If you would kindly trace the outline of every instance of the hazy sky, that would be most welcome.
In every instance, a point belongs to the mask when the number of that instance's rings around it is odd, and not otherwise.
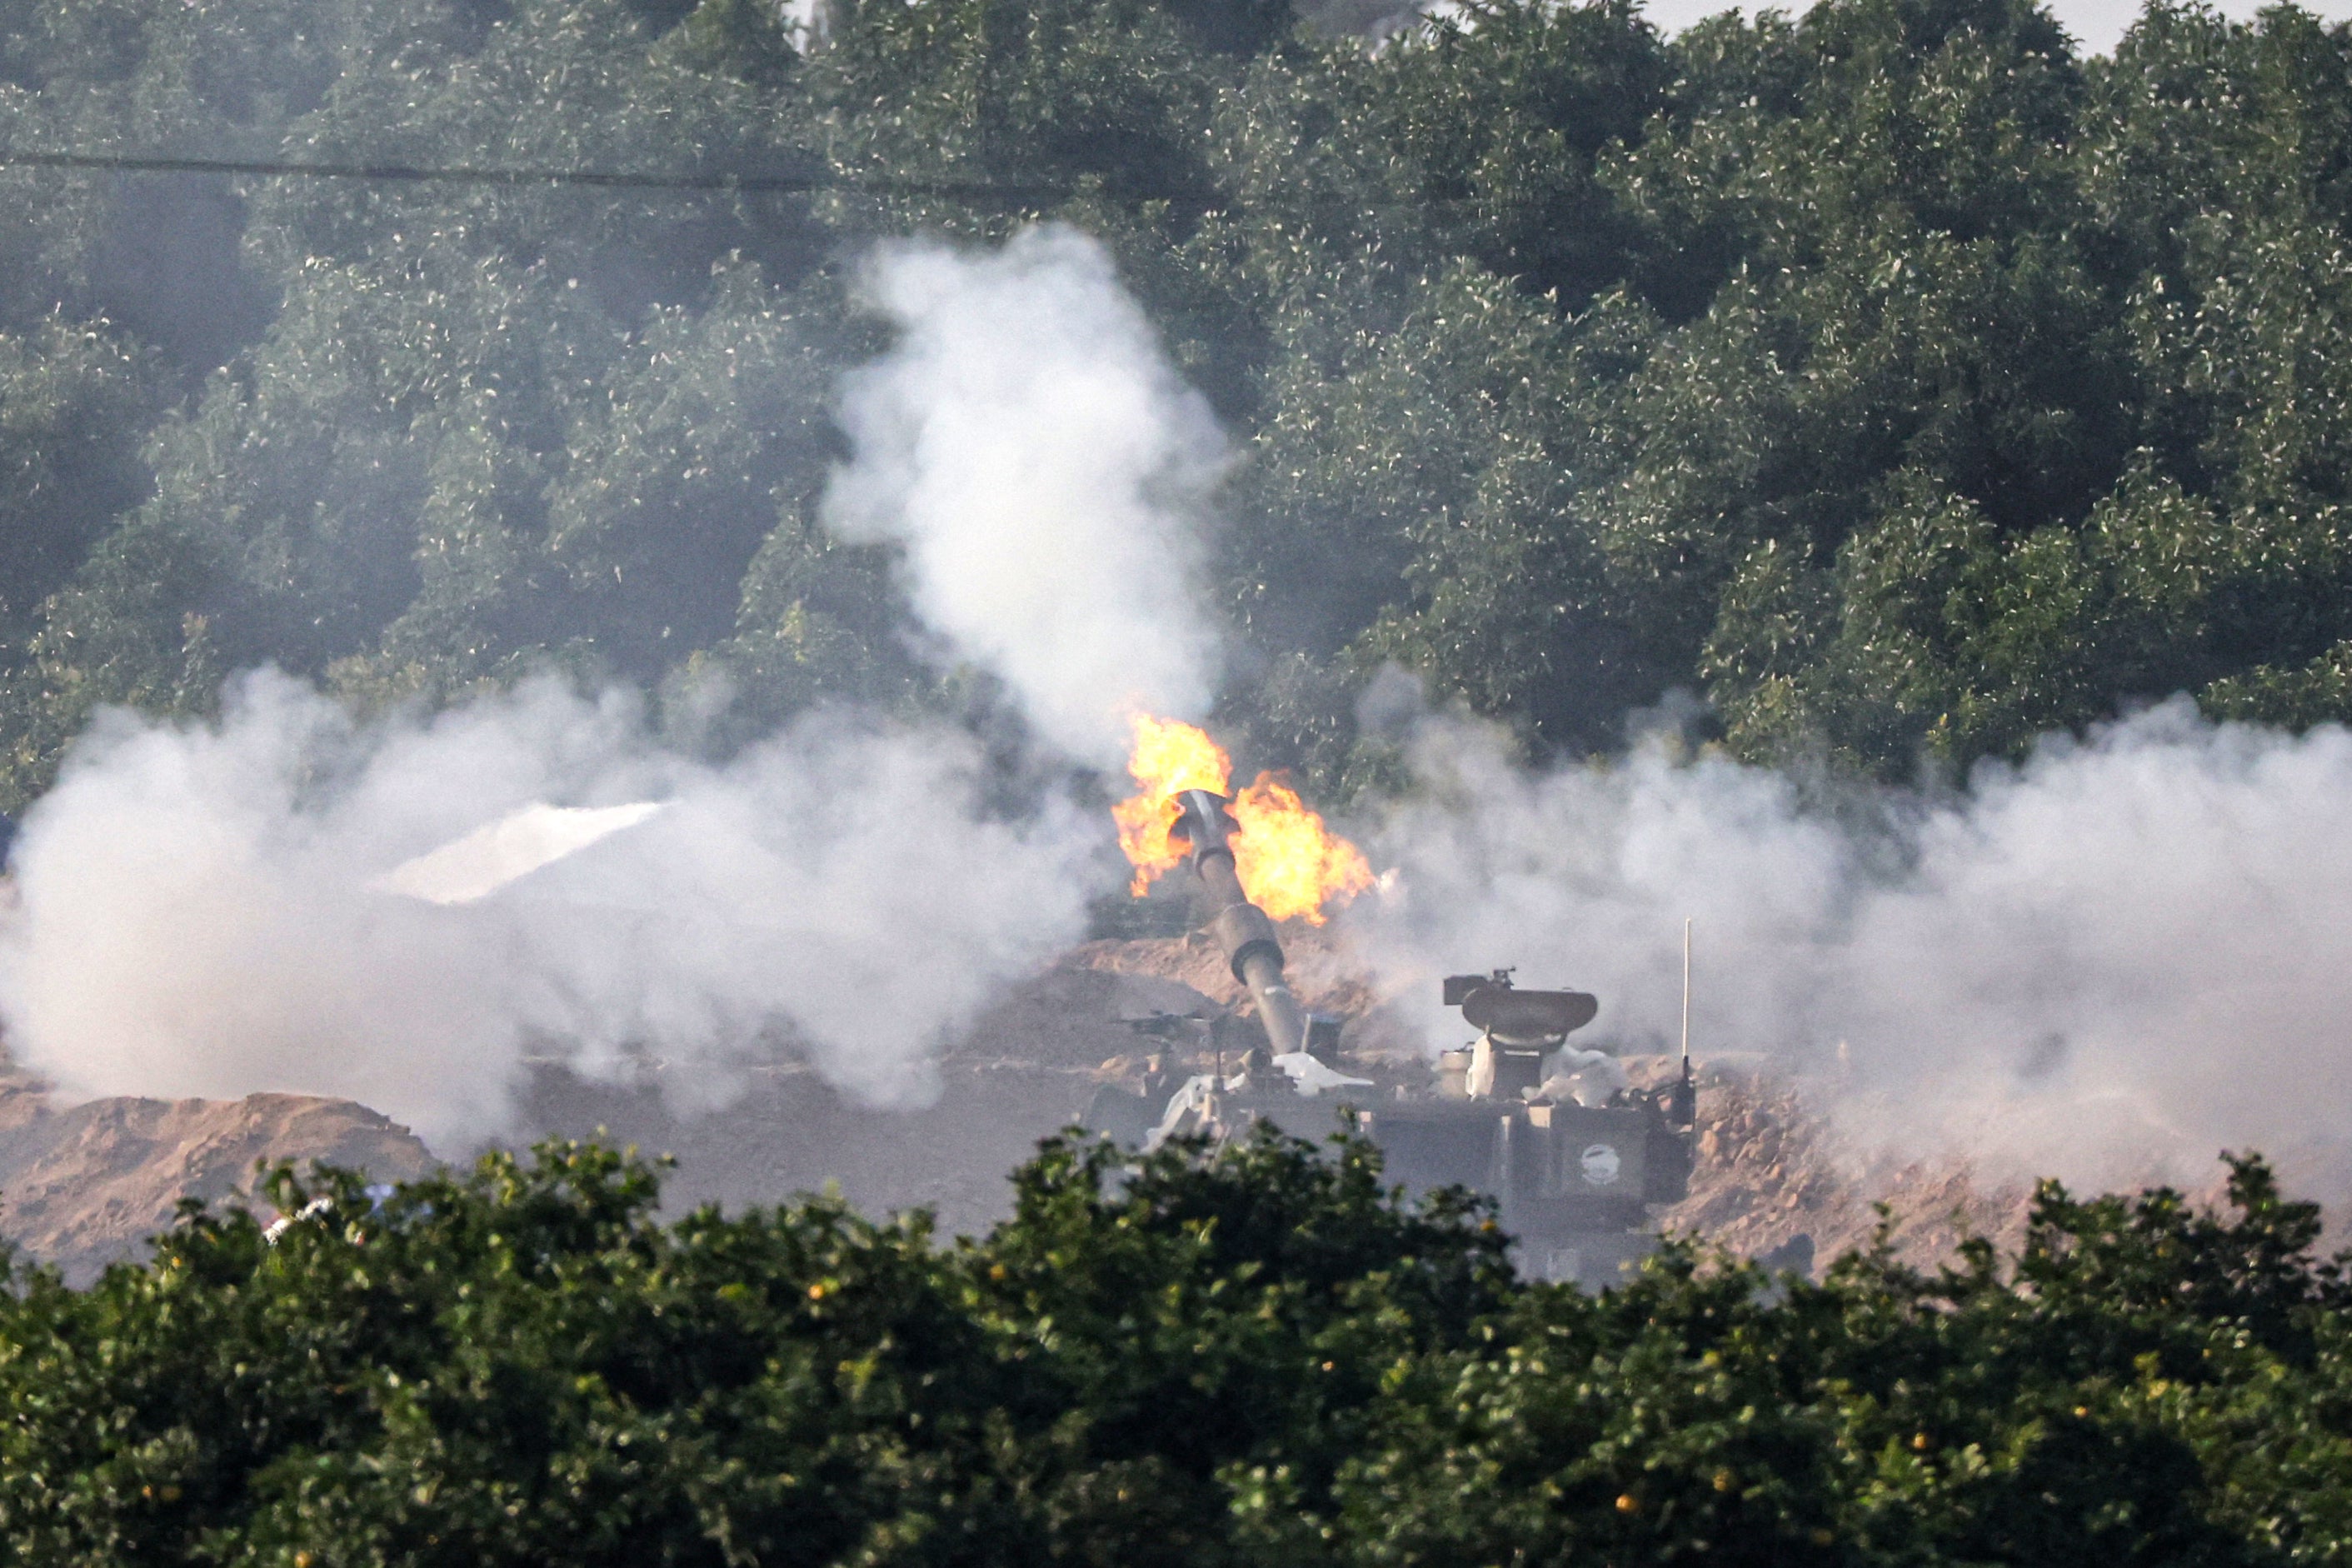
[[[2108,53],[2141,8],[2138,0],[2057,0],[2049,7],[2086,51]],[[1717,0],[1649,0],[1643,11],[1658,26],[1673,30],[1728,7]],[[2352,0],[2310,0],[2304,7],[2332,22],[2352,17]],[[2261,6],[2261,0],[2223,0],[2217,8],[2234,18],[2251,18]],[[1806,9],[1806,0],[1791,0],[1777,7],[1794,13]],[[1740,6],[1751,14],[1760,6]]]

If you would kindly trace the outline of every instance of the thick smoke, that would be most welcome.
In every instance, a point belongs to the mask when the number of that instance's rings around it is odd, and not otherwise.
[[[76,748],[58,785],[28,815],[14,861],[19,899],[0,942],[0,996],[14,1055],[70,1092],[227,1097],[264,1089],[351,1096],[408,1121],[442,1144],[497,1129],[524,1057],[556,1054],[592,1074],[622,1074],[650,1055],[672,1094],[721,1100],[749,1065],[801,1048],[836,1084],[869,1102],[918,1102],[935,1093],[930,1048],[997,991],[1079,936],[1097,830],[1058,805],[1022,823],[992,820],[980,809],[981,758],[961,732],[814,718],[719,766],[701,764],[650,744],[627,701],[590,702],[548,682],[423,721],[355,725],[334,705],[289,678],[264,672],[235,685],[217,724],[170,726],[110,714]],[[667,808],[481,900],[447,908],[372,887],[400,864],[533,801],[610,805],[652,798]]]
[[[842,413],[856,460],[835,474],[824,510],[831,527],[849,540],[902,542],[906,576],[919,614],[954,650],[1004,680],[1042,734],[1074,757],[1108,769],[1125,758],[1130,710],[1198,720],[1215,692],[1216,636],[1203,607],[1201,508],[1225,459],[1225,445],[1207,404],[1168,365],[1148,319],[1119,286],[1108,256],[1096,241],[1065,226],[1030,229],[991,255],[912,243],[884,248],[868,268],[869,295],[903,330],[894,353],[850,378]]]
[[[549,683],[439,716],[359,726],[300,683],[265,672],[236,685],[216,724],[167,726],[110,713],[72,751],[58,786],[29,812],[14,858],[20,903],[0,926],[0,1004],[13,1055],[69,1092],[225,1096],[270,1089],[349,1095],[403,1118],[439,1142],[497,1131],[525,1057],[556,1056],[593,1075],[662,1058],[672,1095],[722,1101],[749,1065],[797,1047],[849,1093],[876,1103],[919,1101],[934,1093],[933,1048],[1010,983],[1080,938],[1110,827],[1049,798],[1017,823],[983,811],[980,755],[962,731],[814,717],[719,767],[653,745],[624,698],[590,702]],[[1216,643],[1195,594],[1202,555],[1195,512],[1223,457],[1207,406],[1175,376],[1100,247],[1069,229],[1044,229],[991,254],[896,246],[871,265],[871,297],[904,331],[896,350],[846,381],[842,415],[856,459],[835,477],[826,515],[846,535],[902,541],[914,601],[947,653],[992,670],[1045,740],[1096,765],[1118,758],[1130,704],[1197,714],[1213,691]],[[652,814],[569,809],[661,802]]]
[[[2352,734],[2330,726],[2302,736],[2201,721],[2182,699],[2074,741],[2048,741],[2020,768],[1983,767],[1965,793],[1938,800],[1893,795],[1814,805],[1785,776],[1710,756],[1683,763],[1654,743],[1612,766],[1528,773],[1511,767],[1495,736],[1458,721],[1424,722],[1413,748],[1422,789],[1388,818],[1376,847],[1398,871],[1391,896],[1359,910],[1356,922],[1398,978],[1517,963],[1522,984],[1576,984],[1603,999],[1594,1032],[1630,1050],[1673,1050],[1679,1025],[1681,921],[1696,920],[1695,1052],[1762,1051],[1816,1076],[1857,1138],[1900,1151],[1967,1153],[2005,1171],[2101,1182],[2203,1177],[2220,1149],[2261,1147],[2339,1194],[2352,1191],[2340,1107],[2352,1093]],[[1433,1043],[1455,1043],[1429,985],[1412,986]]]

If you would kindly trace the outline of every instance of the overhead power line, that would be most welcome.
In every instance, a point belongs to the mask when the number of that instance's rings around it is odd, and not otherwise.
[[[832,191],[884,195],[927,195],[1023,205],[1066,199],[1076,193],[1069,186],[842,175],[835,173],[803,174],[680,174],[677,173],[236,160],[0,150],[0,165],[110,173],[144,173],[302,177],[386,183],[578,186],[609,189],[794,195]]]

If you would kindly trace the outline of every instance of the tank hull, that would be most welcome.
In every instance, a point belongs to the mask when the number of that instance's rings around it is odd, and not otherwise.
[[[1591,1108],[1569,1104],[1511,1105],[1474,1100],[1411,1101],[1369,1109],[1361,1116],[1360,1128],[1381,1149],[1387,1174],[1415,1195],[1446,1185],[1465,1186],[1494,1198],[1501,1223],[1514,1236],[1523,1272],[1596,1286],[1614,1282],[1620,1264],[1646,1256],[1656,1241],[1646,1230],[1649,1209],[1680,1201],[1688,1193],[1689,1144],[1648,1105]]]
[[[1213,1112],[1181,1129],[1222,1140],[1244,1135],[1262,1121],[1314,1142],[1351,1127],[1381,1149],[1385,1177],[1414,1199],[1442,1188],[1459,1187],[1493,1198],[1523,1274],[1597,1288],[1618,1281],[1621,1269],[1654,1251],[1658,1238],[1649,1229],[1649,1211],[1686,1196],[1691,1166],[1689,1143],[1649,1104],[1590,1108],[1568,1104],[1509,1104],[1492,1100],[1422,1099],[1370,1103],[1351,1098],[1241,1089],[1216,1094]],[[1158,1109],[1142,1097],[1110,1089],[1098,1096],[1087,1117],[1088,1128],[1126,1146],[1141,1147]]]

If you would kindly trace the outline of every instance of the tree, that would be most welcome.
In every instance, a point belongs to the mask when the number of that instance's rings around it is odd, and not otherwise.
[[[828,1201],[656,1222],[657,1173],[608,1150],[557,1142],[389,1190],[346,1173],[268,1173],[278,1221],[190,1204],[147,1262],[120,1265],[87,1291],[19,1268],[0,1297],[0,1540],[14,1562],[401,1563],[1387,1563],[1578,1560],[1895,1563],[2264,1562],[2338,1554],[2347,1512],[2345,1279],[2314,1257],[2317,1210],[2285,1199],[2258,1160],[2235,1162],[2230,1216],[2199,1212],[2170,1191],[2084,1201],[2045,1184],[2017,1258],[1974,1242],[1934,1275],[1902,1268],[1881,1247],[1838,1261],[1817,1285],[1673,1246],[1630,1283],[1597,1296],[1512,1278],[1501,1233],[1459,1193],[1410,1206],[1384,1190],[1369,1144],[1317,1149],[1271,1135],[1220,1151],[1173,1148],[1127,1169],[1102,1146],[1052,1141],[1016,1176],[1014,1215],[983,1237],[939,1246],[919,1215],[875,1225]]]

